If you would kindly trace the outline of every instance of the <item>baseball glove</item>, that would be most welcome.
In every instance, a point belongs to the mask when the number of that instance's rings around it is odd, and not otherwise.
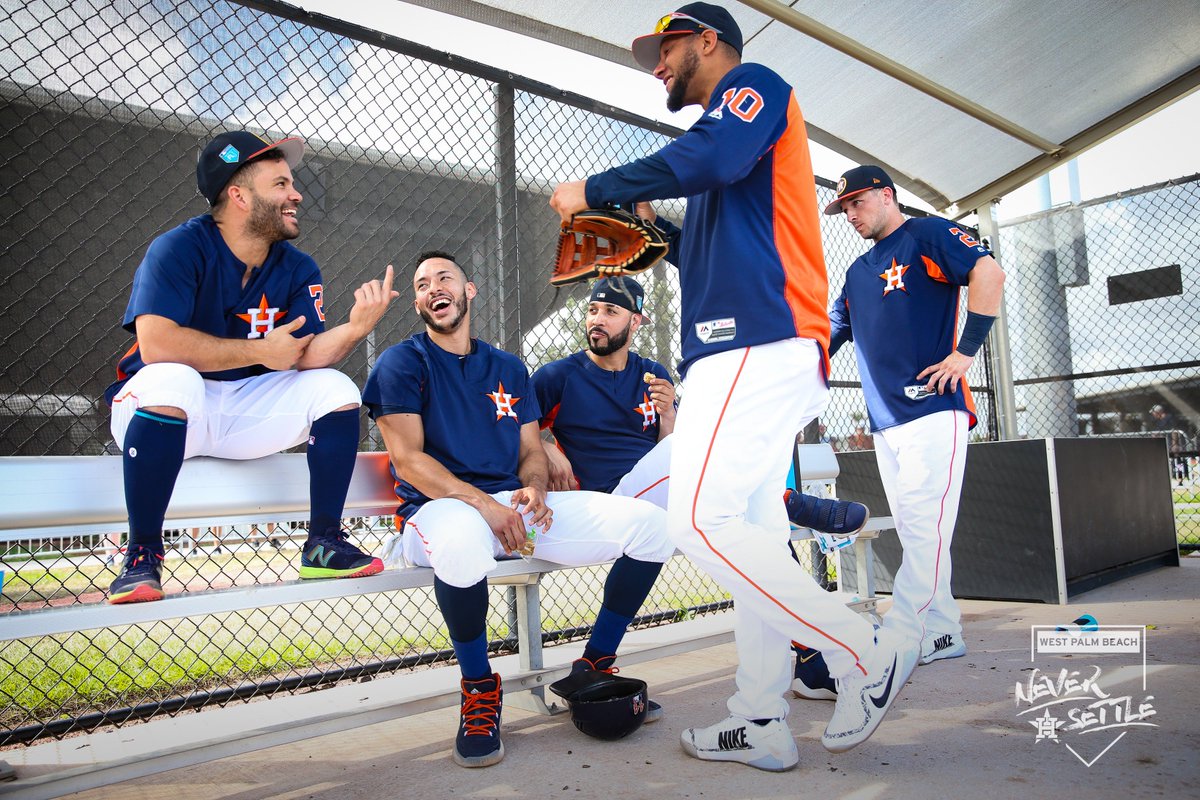
[[[669,245],[663,233],[652,224],[628,212],[618,209],[586,209],[574,215],[570,222],[561,228],[551,285],[560,286],[598,278],[640,273],[648,269],[666,255]]]

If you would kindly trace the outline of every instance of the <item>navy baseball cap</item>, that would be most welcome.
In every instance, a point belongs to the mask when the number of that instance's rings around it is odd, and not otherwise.
[[[589,302],[604,302],[624,308],[643,317],[643,321],[648,324],[651,320],[644,310],[644,291],[641,285],[631,277],[625,276],[601,278],[593,286]]]
[[[844,173],[838,182],[836,195],[833,201],[827,205],[824,211],[824,215],[836,215],[842,213],[841,204],[842,200],[872,189],[891,188],[895,193],[895,188],[891,178],[882,168],[872,165],[864,165],[852,169]]]
[[[635,59],[643,68],[653,72],[659,61],[661,40],[668,36],[698,33],[710,28],[716,32],[718,40],[726,42],[741,56],[743,49],[743,38],[739,27],[729,12],[722,7],[705,2],[694,2],[683,6],[659,19],[653,33],[636,38],[632,44],[632,52]]]
[[[232,177],[241,167],[270,150],[277,149],[282,151],[290,168],[295,169],[301,162],[304,151],[304,140],[299,137],[288,137],[274,142],[247,131],[234,131],[220,134],[205,146],[199,156],[197,166],[197,183],[200,194],[205,197],[212,206]]]

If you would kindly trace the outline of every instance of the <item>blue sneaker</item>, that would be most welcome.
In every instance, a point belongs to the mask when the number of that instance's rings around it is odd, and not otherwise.
[[[796,647],[796,658],[794,676],[791,687],[794,696],[801,699],[822,700],[837,700],[837,684],[831,677],[822,653],[815,649]]]
[[[144,546],[132,545],[129,549],[120,573],[110,586],[108,600],[110,604],[157,601],[165,597],[161,585],[161,567],[163,555]]]
[[[504,756],[504,748],[500,736],[500,728],[503,696],[500,675],[494,674],[487,678],[471,681],[461,680],[461,700],[460,725],[456,739],[453,759],[458,765],[469,768],[487,767],[500,762]]]
[[[616,656],[603,656],[593,662],[586,658],[576,659],[572,664],[571,674],[573,675],[581,672],[594,670],[610,674],[617,674],[620,670],[614,666]],[[663,715],[663,709],[655,700],[647,699],[647,712],[642,724],[651,724],[660,720]]]
[[[868,508],[862,503],[821,498],[788,489],[784,495],[788,518],[795,525],[830,534],[847,536],[860,532],[871,517]]]
[[[305,579],[365,577],[381,572],[384,567],[381,559],[367,555],[348,541],[348,534],[338,529],[331,529],[322,534],[310,533],[301,550],[302,555],[299,577]]]

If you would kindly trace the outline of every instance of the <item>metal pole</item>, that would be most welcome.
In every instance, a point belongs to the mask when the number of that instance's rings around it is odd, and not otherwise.
[[[1007,326],[1007,316],[1003,299],[999,312],[990,334],[991,344],[989,351],[996,384],[993,388],[996,405],[999,436],[1001,440],[1018,438],[1016,407],[1010,343]],[[998,202],[994,200],[977,210],[980,235],[986,237],[991,246],[994,258],[1003,266],[996,209]]]

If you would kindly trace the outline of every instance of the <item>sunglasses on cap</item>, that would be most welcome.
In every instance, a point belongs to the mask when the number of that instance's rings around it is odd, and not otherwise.
[[[654,29],[655,34],[662,33],[673,21],[682,19],[692,22],[699,26],[703,29],[712,30],[718,34],[724,33],[722,31],[690,15],[678,12],[672,12],[662,17],[657,23]]]

